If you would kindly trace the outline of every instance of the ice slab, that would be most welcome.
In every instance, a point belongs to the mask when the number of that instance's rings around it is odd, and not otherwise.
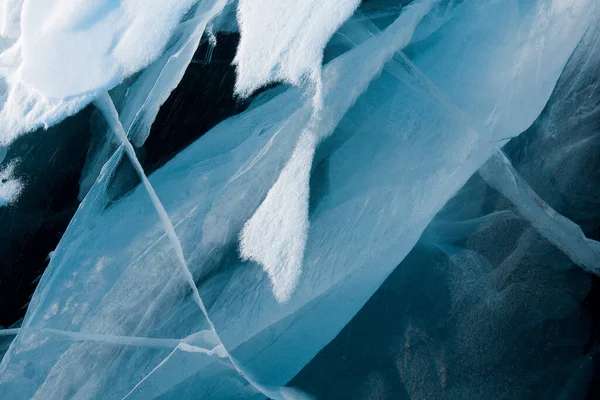
[[[24,0],[21,18],[21,29],[22,63],[19,73],[20,80],[49,98],[60,99],[107,90],[119,83],[123,78],[138,71],[159,57],[180,20],[196,0],[184,0],[171,3],[166,8],[164,2],[156,0],[148,1],[129,0],[116,2],[108,0],[88,1],[72,1],[58,0],[52,1]]]
[[[86,2],[24,0],[19,22],[20,34],[0,56],[2,82],[7,85],[4,104],[0,112],[0,144],[8,144],[20,135],[42,126],[48,127],[77,112],[90,103],[99,94],[116,86],[124,80],[156,61],[154,65],[137,78],[124,114],[124,120],[127,130],[135,121],[140,137],[137,141],[143,143],[150,120],[154,118],[159,107],[178,82],[197,45],[208,22],[221,11],[226,4],[225,0],[202,2],[195,0],[178,1],[166,8],[162,1],[151,2],[132,0],[118,2],[106,0]]]
[[[592,273],[600,274],[600,243],[586,237],[579,226],[554,210],[543,200],[533,190],[517,172],[503,153],[497,152],[479,171],[482,177],[493,187],[513,202],[524,217],[528,219],[537,230],[552,243],[565,252],[574,262]]]

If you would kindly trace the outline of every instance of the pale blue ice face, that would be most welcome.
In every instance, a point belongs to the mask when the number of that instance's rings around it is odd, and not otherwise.
[[[600,269],[600,246],[587,235],[598,214],[559,204],[553,195],[580,205],[569,184],[582,194],[591,187],[584,161],[565,167],[566,160],[588,160],[585,143],[595,143],[593,130],[576,125],[594,111],[591,65],[597,60],[598,5],[594,0],[374,1],[359,6],[355,0],[294,8],[293,2],[278,11],[273,1],[242,1],[236,13],[226,1],[175,2],[166,19],[135,0],[78,7],[61,3],[74,18],[71,25],[51,25],[63,36],[55,52],[51,41],[41,54],[28,47],[22,62],[40,55],[40,65],[28,64],[22,82],[5,76],[14,89],[0,112],[7,116],[6,143],[40,124],[57,122],[92,102],[97,109],[94,137],[80,181],[80,203],[34,293],[21,326],[2,333],[14,338],[0,365],[0,398],[134,399],[347,398],[525,398],[545,373],[564,377],[563,385],[547,394],[580,395],[572,382],[584,382],[590,366],[583,362],[584,330],[564,334],[579,354],[560,353],[565,343],[543,329],[555,319],[566,320],[579,311],[590,277]],[[288,83],[262,92],[247,110],[218,124],[147,177],[142,150],[159,110],[182,79],[202,39],[241,26],[237,87],[245,94],[273,81]],[[68,87],[49,79],[57,54],[69,59],[69,28],[94,42],[93,30],[103,28],[90,59],[75,58],[76,77],[86,76],[85,63],[94,63],[89,88],[70,79]],[[504,348],[531,348],[537,331],[560,349],[558,359],[586,370],[568,373],[553,364],[538,363],[530,377],[497,363],[523,362]],[[122,34],[148,32],[138,21],[162,22],[156,47],[144,36],[134,54],[104,43]],[[39,91],[18,97],[19,86],[33,76]],[[29,14],[50,24],[34,5],[34,0],[24,0]],[[339,362],[347,356],[355,365],[345,376]],[[329,355],[345,348],[357,349],[338,358]],[[472,379],[481,369],[492,381]],[[364,331],[362,341],[351,336],[350,330]],[[126,61],[134,66],[115,72]],[[543,182],[552,175],[558,184]]]

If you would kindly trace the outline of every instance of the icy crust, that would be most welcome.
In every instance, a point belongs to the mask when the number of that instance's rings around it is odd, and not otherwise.
[[[245,222],[256,212],[289,160],[299,138],[310,121],[312,102],[292,89],[216,127],[148,178],[172,221],[200,295],[225,347],[258,382],[275,387],[283,385],[335,336],[408,253],[435,214],[503,142],[531,124],[543,108],[565,64],[585,32],[597,6],[593,1],[556,2],[539,0],[524,6],[518,1],[463,2],[433,36],[407,46],[406,54],[396,53],[411,36],[410,24],[397,24],[380,34],[370,22],[353,25],[358,37],[376,36],[373,40],[355,41],[359,45],[324,67],[323,80],[325,112],[319,132],[332,132],[316,149],[309,184],[310,192],[308,216],[310,223],[299,281],[287,304],[278,304],[273,294],[272,284],[260,265],[239,260],[236,239]],[[123,152],[111,158],[82,204],[64,236],[32,300],[23,327],[1,363],[0,391],[5,398],[115,397],[238,398],[260,398],[221,357],[200,352],[132,348],[89,341],[75,344],[57,335],[30,333],[29,328],[181,340],[209,327],[193,299],[187,283],[176,264],[175,250],[167,239],[142,186],[123,198],[112,202],[105,193]],[[407,22],[420,20],[423,2],[416,3],[401,15]],[[466,115],[450,111],[444,99]],[[431,81],[443,96],[433,96]],[[380,53],[389,47],[389,61]]]

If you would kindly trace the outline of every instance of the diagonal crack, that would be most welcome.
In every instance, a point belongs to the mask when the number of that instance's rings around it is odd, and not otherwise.
[[[565,253],[572,261],[589,272],[600,275],[600,242],[588,239],[577,224],[556,211],[541,198],[535,192],[513,167],[500,147],[499,142],[495,142],[485,139],[480,133],[480,128],[459,107],[449,100],[433,81],[422,72],[403,52],[398,52],[393,59],[396,63],[388,63],[384,69],[397,76],[396,68],[403,66],[415,76],[424,87],[447,111],[489,144],[494,150],[492,157],[478,171],[484,180],[513,203],[519,211],[543,237]],[[372,23],[365,28],[372,36],[380,30]]]
[[[249,383],[257,390],[266,396],[271,398],[278,399],[283,398],[279,390],[264,387],[249,376],[235,359],[230,355],[219,336],[214,324],[212,321],[202,300],[184,256],[182,245],[174,229],[173,224],[168,215],[163,205],[146,175],[140,163],[119,119],[119,115],[109,94],[105,92],[94,101],[94,105],[102,112],[111,129],[124,148],[128,157],[132,163],[148,194],[156,211],[158,214],[163,228],[169,240],[175,249],[177,261],[192,291],[194,300],[204,315],[211,329],[214,333],[220,345],[224,350],[229,360],[237,372]],[[156,369],[149,373],[150,376]],[[125,396],[126,399],[132,392]],[[159,366],[164,364],[164,360]]]

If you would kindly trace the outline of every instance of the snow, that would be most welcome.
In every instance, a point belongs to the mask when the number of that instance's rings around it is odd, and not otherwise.
[[[357,0],[305,0],[301,1],[259,0],[240,0],[238,4],[237,16],[241,38],[234,63],[237,67],[236,92],[243,97],[247,97],[260,87],[272,82],[280,81],[299,86],[303,79],[309,80],[317,93],[320,89],[320,73],[324,48],[331,37],[343,22],[349,18],[361,2]]]
[[[20,15],[22,6],[24,0],[5,0],[0,5],[0,34],[3,38],[15,40],[20,36]]]
[[[74,114],[79,111],[92,101],[93,97],[89,95],[85,95],[64,100],[50,99],[32,88],[10,77],[9,82],[6,101],[0,111],[0,145],[7,146],[22,134],[36,129],[42,126],[47,127],[54,125],[70,115]]]
[[[37,0],[24,0],[21,18],[21,29],[22,63],[19,73],[20,81],[34,88],[48,98],[61,99],[104,91],[118,84],[125,77],[138,71],[160,56],[177,24],[193,4],[195,0],[183,0],[171,3],[166,8],[163,1],[155,0],[148,1],[130,0],[117,2],[110,0],[57,0],[53,1]]]
[[[275,183],[268,193],[264,201],[249,221],[245,224],[240,236],[240,252],[243,259],[253,261],[262,265],[271,281],[275,298],[280,302],[285,302],[289,300],[299,280],[307,237],[308,226],[309,186],[310,173],[316,144],[316,139],[313,133],[306,132],[301,135],[297,145],[291,156],[290,160],[286,165]]]
[[[6,98],[0,113],[0,144],[7,145],[20,135],[41,127],[48,127],[77,112],[93,101],[95,97],[123,82],[127,78],[151,65],[136,81],[124,110],[124,116],[128,130],[134,122],[139,133],[136,142],[141,144],[146,136],[150,120],[154,118],[160,106],[179,81],[207,25],[226,5],[226,0],[207,1],[198,5],[196,0],[180,0],[166,7],[163,1],[154,0],[150,2],[137,0],[114,1],[110,0],[78,1],[58,0],[54,1],[24,0],[17,26],[15,20],[18,0],[10,13],[0,14],[6,25],[6,35],[12,40],[0,56],[0,76],[7,85]],[[180,36],[172,43],[175,33]],[[191,20],[187,13],[193,13]],[[187,24],[181,23],[187,17]]]

